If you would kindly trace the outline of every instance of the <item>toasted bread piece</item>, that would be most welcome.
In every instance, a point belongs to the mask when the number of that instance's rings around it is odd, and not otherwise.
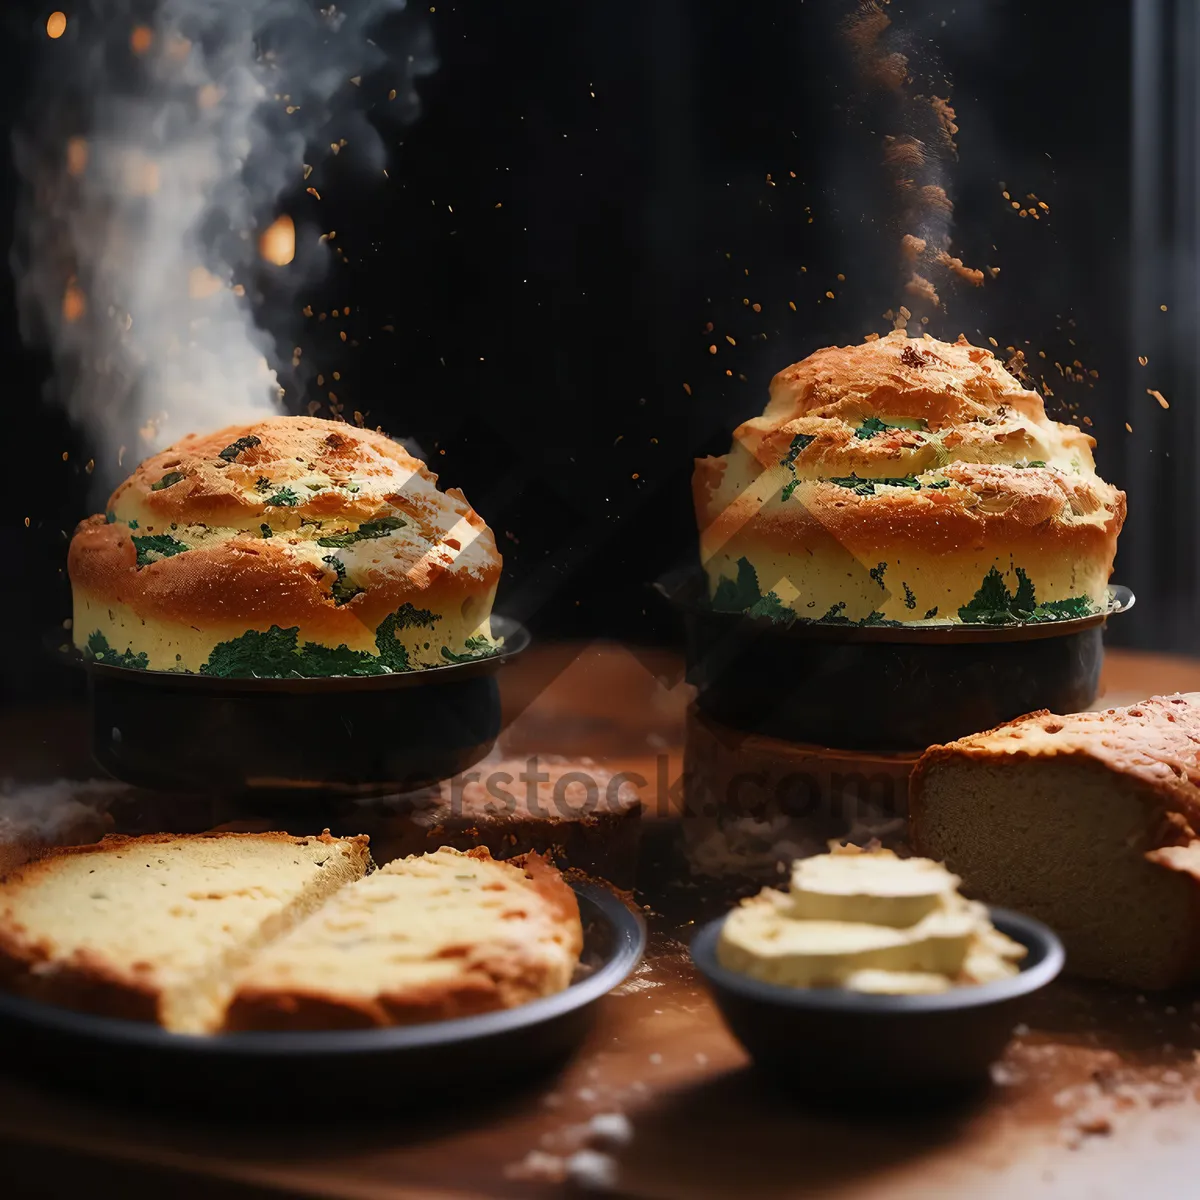
[[[568,985],[582,948],[582,930],[576,897],[557,870],[539,855],[497,862],[484,847],[462,852],[445,846],[431,853],[397,860],[336,895],[327,905],[256,958],[241,978],[226,1021],[229,1029],[312,1029],[381,1027],[452,1018],[507,1008],[560,991]]]
[[[237,974],[262,947],[310,913],[339,888],[363,876],[370,862],[366,838],[336,839],[326,833],[318,837],[294,838],[282,833],[110,836],[93,845],[53,850],[0,881],[0,986],[32,998],[105,1015],[156,1021],[171,1031],[197,1033],[219,1027]]]

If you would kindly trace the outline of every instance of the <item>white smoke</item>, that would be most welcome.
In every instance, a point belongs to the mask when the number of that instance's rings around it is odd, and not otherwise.
[[[296,222],[295,259],[287,266],[288,230],[275,228],[284,247],[271,266],[260,257],[260,240],[290,195],[303,197],[307,169],[339,153],[379,172],[386,162],[382,140],[364,110],[372,107],[389,120],[410,118],[416,107],[415,80],[435,67],[426,26],[400,14],[405,0],[364,0],[341,9],[304,0],[160,0],[152,19],[138,0],[94,0],[71,17],[64,37],[46,43],[44,78],[14,146],[24,185],[13,258],[26,340],[50,347],[55,367],[54,391],[96,443],[98,474],[119,478],[146,454],[193,430],[203,431],[281,409],[272,338],[255,318],[265,292],[290,313],[296,288],[321,267],[326,251],[317,227]]]

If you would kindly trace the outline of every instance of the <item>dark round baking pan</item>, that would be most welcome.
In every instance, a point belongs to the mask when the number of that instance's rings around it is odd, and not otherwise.
[[[293,1113],[324,1117],[381,1109],[425,1108],[437,1101],[469,1102],[514,1089],[565,1058],[580,1042],[589,1027],[596,1001],[631,975],[644,951],[646,932],[641,916],[610,890],[596,883],[575,884],[584,930],[584,948],[576,980],[565,991],[506,1011],[419,1025],[359,1031],[248,1033],[200,1036],[173,1034],[149,1023],[100,1017],[0,994],[0,1049],[6,1069],[122,1103],[190,1110],[214,1116],[248,1114],[261,1121]]]
[[[693,572],[660,586],[684,615],[688,679],[696,686],[698,708],[718,723],[743,731],[842,750],[915,751],[992,727],[1038,709],[1069,713],[1088,708],[1096,698],[1103,653],[1102,631],[1108,617],[1130,610],[1135,600],[1128,588],[1112,586],[1108,611],[1080,619],[1006,625],[851,626],[817,622],[782,625],[768,619],[715,611],[707,605],[702,575]]]
[[[1041,922],[995,907],[989,913],[996,928],[1028,949],[1019,974],[998,982],[957,987],[934,995],[875,995],[834,988],[792,988],[756,980],[721,967],[715,954],[724,916],[702,927],[690,945],[693,961],[706,980],[724,1020],[761,1072],[796,1096],[815,1102],[890,1100],[906,1103],[920,1097],[932,1098],[973,1088],[986,1081],[990,1066],[1001,1056],[1029,996],[1052,981],[1062,969],[1065,953],[1056,935]]]
[[[231,795],[380,794],[423,787],[463,770],[488,754],[501,728],[501,706],[496,672],[529,644],[529,633],[514,620],[493,616],[493,633],[504,640],[500,652],[487,658],[388,675],[315,678],[225,678],[117,667],[82,661],[88,676],[92,754],[99,765],[119,780],[149,789]]]

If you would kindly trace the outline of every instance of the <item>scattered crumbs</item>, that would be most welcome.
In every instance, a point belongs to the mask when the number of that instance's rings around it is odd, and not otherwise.
[[[796,305],[794,301],[790,300],[788,302],[789,307],[793,312],[797,311]]]
[[[1160,311],[1164,312],[1168,312],[1168,307],[1165,303],[1160,306]]]
[[[1156,399],[1162,409],[1167,410],[1170,406],[1168,400],[1163,396],[1161,392],[1156,389],[1147,389],[1147,394]]]
[[[692,395],[692,390],[690,385],[686,381],[682,385],[683,389],[689,396]]]
[[[597,1147],[617,1148],[629,1145],[633,1139],[633,1127],[627,1116],[619,1112],[597,1113],[590,1119],[585,1135],[590,1146]]]
[[[1139,355],[1137,360],[1140,366],[1144,366],[1148,365],[1148,357],[1144,355]]]
[[[736,341],[731,335],[726,335],[725,340],[731,345],[736,346]]]
[[[1125,428],[1127,432],[1131,433],[1133,432],[1130,422],[1125,422]]]
[[[29,528],[31,523],[30,519],[27,515],[24,519],[25,528]]]
[[[532,1149],[519,1162],[507,1164],[504,1169],[505,1178],[533,1182],[562,1183],[566,1177],[566,1162],[562,1157],[550,1154],[538,1149]]]
[[[998,347],[998,343],[995,337],[989,336],[987,340],[988,340],[990,344],[994,347]]]
[[[710,344],[709,349],[709,353],[713,355],[717,354],[717,346],[714,344]]]
[[[839,282],[844,282],[846,278],[844,274],[838,273],[836,277]]]
[[[616,1188],[618,1177],[618,1164],[613,1157],[600,1151],[585,1149],[572,1154],[565,1162],[565,1177],[573,1184],[585,1190],[600,1191],[610,1191]]]
[[[827,290],[825,294],[826,298],[831,299],[835,299],[835,295],[833,291]]]

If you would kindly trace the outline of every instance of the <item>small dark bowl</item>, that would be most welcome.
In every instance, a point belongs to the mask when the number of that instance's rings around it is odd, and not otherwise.
[[[581,1043],[591,1026],[597,1002],[634,972],[644,952],[647,931],[642,917],[609,889],[594,883],[576,883],[585,943],[576,980],[562,992],[506,1010],[451,1020],[379,1029],[301,1032],[249,1032],[204,1036],[170,1033],[150,1023],[97,1016],[0,993],[0,1049],[6,1070],[110,1102],[266,1123],[275,1120],[352,1118],[372,1112],[403,1109],[421,1115],[437,1107],[454,1109],[505,1096],[561,1062]]]
[[[487,755],[501,729],[501,706],[496,672],[529,644],[529,633],[515,621],[493,616],[493,631],[505,640],[501,652],[488,658],[397,674],[362,677],[233,679],[116,667],[87,662],[92,754],[99,765],[120,781],[155,790],[236,796],[377,795],[424,787],[465,769]]]
[[[699,711],[721,724],[745,732],[837,749],[889,752],[917,751],[986,729],[1043,708],[1056,712],[1074,712],[1088,708],[1096,698],[1103,655],[1102,633],[1107,617],[1128,611],[1135,601],[1128,588],[1112,587],[1109,611],[1073,620],[1012,625],[851,626],[817,622],[788,625],[710,609],[702,574],[690,570],[662,583],[659,589],[683,612],[688,678],[696,687]]]
[[[945,993],[916,996],[869,995],[836,988],[790,988],[755,980],[723,968],[717,961],[716,948],[724,916],[702,927],[691,943],[691,956],[710,988],[727,1026],[753,1058],[756,1067],[792,1094],[817,1101],[934,1098],[975,1088],[987,1079],[989,1067],[1001,1056],[1029,996],[1052,981],[1063,967],[1064,951],[1056,935],[1043,924],[1005,909],[989,909],[994,927],[1028,949],[1019,974],[1003,981],[955,988]]]

